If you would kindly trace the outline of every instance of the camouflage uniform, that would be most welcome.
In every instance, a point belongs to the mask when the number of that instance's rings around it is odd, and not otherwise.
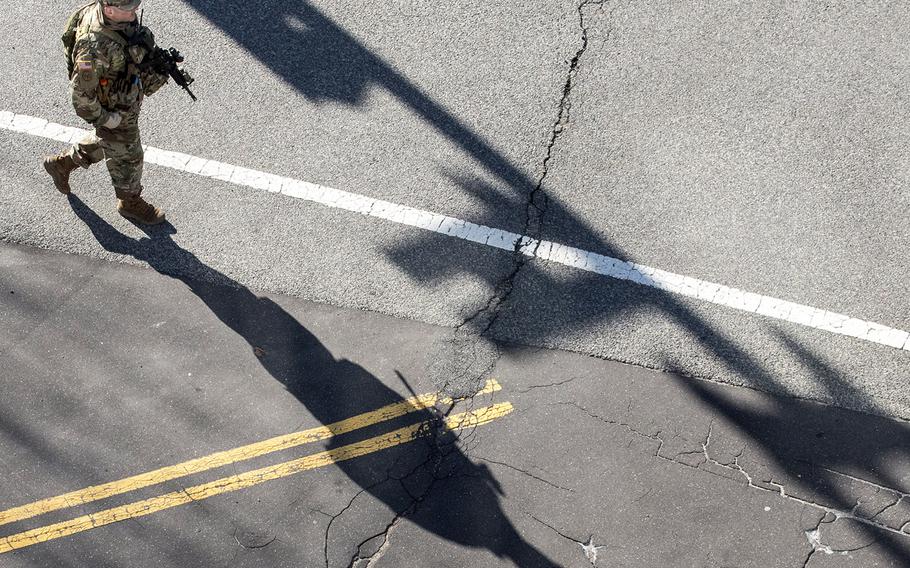
[[[85,12],[78,30],[73,55],[75,65],[70,87],[73,106],[80,117],[95,126],[95,133],[88,135],[70,150],[69,155],[76,164],[86,168],[105,159],[117,197],[122,198],[141,193],[143,157],[139,128],[139,113],[144,96],[151,95],[167,82],[167,77],[150,72],[140,72],[137,65],[147,53],[145,47],[137,46],[130,48],[127,40],[118,31],[128,36],[152,33],[146,28],[140,28],[134,23],[127,25],[111,25],[105,23],[100,4],[96,4]],[[114,129],[103,126],[115,111],[123,119]],[[154,45],[154,39],[148,42],[140,42],[146,45]]]
[[[70,95],[77,115],[94,126],[94,132],[87,135],[66,153],[45,160],[45,166],[61,193],[69,194],[69,173],[78,167],[86,168],[104,160],[109,171],[121,214],[143,222],[162,222],[164,217],[160,210],[146,203],[139,197],[142,191],[143,152],[139,128],[139,114],[144,97],[153,94],[167,82],[168,77],[146,69],[140,69],[139,65],[155,45],[151,31],[135,22],[123,23],[109,22],[103,12],[104,5],[133,9],[139,2],[135,0],[100,0],[83,8],[80,12],[72,54],[72,74],[70,78]]]

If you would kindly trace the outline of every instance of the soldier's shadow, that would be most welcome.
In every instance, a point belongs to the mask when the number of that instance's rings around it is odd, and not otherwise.
[[[320,423],[329,424],[404,399],[357,363],[334,357],[318,339],[289,313],[270,299],[259,296],[222,273],[204,264],[192,253],[180,247],[171,237],[177,230],[169,223],[143,229],[149,238],[133,239],[120,232],[99,216],[77,196],[71,194],[68,199],[73,211],[87,226],[105,250],[144,261],[157,271],[184,283],[222,323],[242,337],[250,347],[250,356],[255,357],[269,374],[284,385]],[[409,520],[446,539],[466,546],[487,548],[498,556],[509,558],[522,567],[555,566],[553,562],[521,537],[504,513],[499,503],[500,487],[487,467],[475,464],[464,454],[454,434],[437,428],[425,443],[409,443],[392,464],[372,455],[336,463],[347,476],[397,514],[408,514]],[[413,420],[438,423],[440,415],[428,410],[413,412]],[[440,492],[445,494],[445,507],[433,507]],[[331,439],[326,445],[331,448],[348,443]],[[431,511],[417,511],[416,505],[432,507]],[[434,495],[433,501],[425,501],[432,486]]]

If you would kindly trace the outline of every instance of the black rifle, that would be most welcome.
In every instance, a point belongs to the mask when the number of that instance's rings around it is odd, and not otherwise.
[[[186,91],[195,103],[197,98],[188,87],[195,81],[185,70],[178,68],[177,63],[183,63],[184,58],[177,49],[172,47],[167,50],[154,46],[150,33],[146,34],[142,33],[144,10],[140,15],[138,28],[140,32],[135,38],[127,38],[130,44],[144,45],[149,52],[140,65],[140,69],[150,69],[159,74],[170,76],[176,84]]]
[[[185,90],[194,101],[198,100],[189,88],[189,85],[193,83],[194,79],[185,70],[178,68],[177,64],[184,62],[184,57],[180,54],[178,50],[172,47],[166,50],[156,46],[140,65],[140,68],[148,68],[160,74],[170,76],[176,84]]]

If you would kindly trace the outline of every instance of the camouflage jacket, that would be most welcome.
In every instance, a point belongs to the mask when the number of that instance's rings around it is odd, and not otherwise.
[[[154,45],[154,37],[149,29],[136,24],[120,25],[122,32],[105,22],[100,5],[96,5],[85,10],[78,28],[73,53],[74,66],[70,86],[73,106],[80,117],[92,124],[104,123],[112,112],[138,113],[144,97],[152,94],[167,82],[168,77],[149,70],[141,70],[139,65]],[[138,41],[129,41],[127,37],[136,38]]]

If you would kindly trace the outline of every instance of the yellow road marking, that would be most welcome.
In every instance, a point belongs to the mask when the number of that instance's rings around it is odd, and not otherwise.
[[[117,507],[13,535],[0,539],[0,554],[83,532],[128,519],[141,517],[182,505],[261,484],[265,482],[362,456],[409,442],[429,434],[429,422],[423,422],[362,441],[279,464],[224,478],[160,496]],[[445,427],[451,431],[479,426],[505,416],[513,410],[511,403],[500,403],[474,411],[459,414],[446,418]]]
[[[0,512],[0,526],[62,509],[81,505],[179,478],[283,450],[326,439],[432,407],[438,402],[445,404],[453,402],[448,398],[438,400],[437,394],[425,394],[412,397],[402,401],[328,425],[276,437],[230,450],[224,451],[123,479],[87,488],[13,508]],[[488,394],[501,390],[501,385],[495,380],[489,380],[477,395]]]

